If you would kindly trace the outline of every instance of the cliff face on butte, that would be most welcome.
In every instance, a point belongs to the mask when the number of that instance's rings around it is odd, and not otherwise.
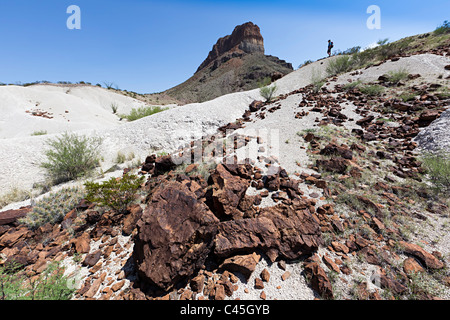
[[[265,55],[264,40],[259,27],[251,22],[237,26],[231,34],[219,39],[192,77],[183,83],[164,92],[169,96],[178,100],[183,103],[200,102],[207,101],[226,94],[254,89],[258,87],[258,83],[267,77],[278,78],[290,73],[293,69],[291,64],[274,56]]]
[[[264,54],[264,40],[260,32],[260,28],[251,22],[248,22],[235,28],[232,34],[221,38],[217,42],[213,47],[205,61],[200,65],[197,71],[198,72],[206,67],[211,63],[217,60],[221,56],[227,53],[234,53],[241,52],[249,54],[254,53],[260,53]]]

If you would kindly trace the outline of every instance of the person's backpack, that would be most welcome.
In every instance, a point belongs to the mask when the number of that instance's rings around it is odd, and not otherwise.
[[[334,43],[332,42],[331,41],[330,48],[331,50],[334,46]]]

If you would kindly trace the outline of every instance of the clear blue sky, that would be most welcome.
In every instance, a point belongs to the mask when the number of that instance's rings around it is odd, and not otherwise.
[[[369,0],[329,0],[313,1],[291,0],[282,1],[270,0],[240,0],[222,1],[206,0],[184,1],[168,0],[164,1],[142,0],[0,0],[0,83],[32,82],[39,80],[102,83],[106,81],[116,83],[120,88],[143,93],[161,92],[188,79],[206,57],[218,38],[230,34],[236,25],[251,21],[259,26],[265,41],[266,54],[275,55],[292,63],[295,68],[307,59],[315,60],[325,56],[327,39],[333,39],[336,49],[344,50],[357,45],[364,47],[383,38],[388,38],[392,41],[411,35],[432,31],[445,20],[450,20],[450,1],[446,0]],[[69,30],[65,24],[70,15],[65,12],[70,5],[78,5],[81,10],[81,30]],[[365,12],[370,5],[378,5],[381,10],[381,30],[369,30],[365,24],[370,15]]]

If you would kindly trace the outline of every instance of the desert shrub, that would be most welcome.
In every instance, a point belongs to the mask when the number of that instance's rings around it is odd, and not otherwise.
[[[343,55],[336,58],[332,60],[330,60],[326,70],[329,76],[332,76],[347,72],[351,70],[352,66],[352,59],[351,57],[347,55]]]
[[[27,214],[27,216],[19,220],[22,223],[33,229],[37,228],[47,223],[55,224],[61,222],[67,213],[76,207],[85,196],[84,190],[80,188],[74,187],[72,188],[66,188],[56,192],[52,193],[38,201],[33,207],[32,211]]]
[[[111,103],[110,107],[114,115],[115,113],[116,115],[118,108],[118,104],[116,103]]]
[[[45,130],[41,130],[39,131],[35,131],[30,135],[35,136],[39,136],[46,135],[47,133],[47,131]]]
[[[404,92],[400,94],[399,97],[405,102],[411,101],[415,99],[416,95],[415,93],[409,92]]]
[[[99,165],[99,149],[102,142],[102,138],[81,136],[74,134],[70,134],[66,132],[61,136],[47,141],[47,145],[50,147],[45,153],[47,160],[40,165],[47,170],[47,174],[55,185],[56,184],[73,180],[85,176]]]
[[[350,90],[351,90],[360,86],[362,82],[363,81],[358,80],[356,81],[355,81],[348,83],[343,86],[343,89],[347,91]]]
[[[351,48],[350,48],[342,52],[344,53],[341,54],[348,55],[352,55],[357,53],[360,52],[361,48],[360,46],[356,46]]]
[[[405,68],[400,68],[397,70],[388,72],[388,80],[393,83],[396,84],[397,84],[401,81],[407,79],[409,75],[409,71]]]
[[[298,68],[300,69],[300,68],[310,64],[314,62],[313,61],[309,59],[307,60],[306,60],[301,64],[300,64]]]
[[[261,88],[260,89],[260,93],[262,97],[267,101],[265,102],[270,102],[273,98],[277,90],[278,89],[276,84],[272,84],[272,85],[265,86]]]
[[[30,192],[20,189],[17,187],[13,187],[8,191],[1,195],[0,196],[0,209],[12,203],[17,202],[28,200],[30,197]]]
[[[446,21],[443,22],[443,24],[437,27],[434,32],[435,35],[440,35],[450,33],[450,22],[446,20]]]
[[[121,117],[126,119],[129,121],[133,121],[155,114],[166,110],[169,108],[158,107],[160,106],[156,106],[152,107],[145,107],[133,108],[130,113],[131,114],[125,115],[121,115]]]
[[[384,87],[379,85],[367,85],[359,87],[359,90],[363,93],[370,96],[376,96],[382,94],[384,91]]]
[[[99,204],[101,206],[108,207],[113,210],[121,213],[126,212],[127,206],[135,200],[137,192],[144,180],[143,176],[139,177],[136,175],[126,174],[121,178],[112,178],[101,183],[89,182],[85,183],[85,186],[87,193],[86,199],[91,202]]]
[[[75,288],[73,281],[64,275],[64,269],[56,262],[52,262],[47,267],[38,277],[34,277],[32,280],[28,281],[28,277],[16,271],[21,267],[16,265],[12,266],[10,264],[0,267],[0,300],[48,300],[52,301],[61,300],[70,300],[76,289]]]
[[[388,43],[389,39],[390,38],[384,38],[386,39],[381,39],[377,41],[377,44],[380,46],[386,45]]]
[[[441,151],[435,152],[425,152],[421,158],[423,164],[426,169],[430,179],[434,186],[437,191],[450,192],[450,152]]]
[[[313,86],[313,90],[316,94],[325,83],[325,81],[323,77],[322,76],[321,72],[316,70],[317,69],[313,69],[312,72],[311,78],[311,82]]]

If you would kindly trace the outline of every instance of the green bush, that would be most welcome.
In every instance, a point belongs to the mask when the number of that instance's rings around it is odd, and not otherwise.
[[[122,213],[126,212],[128,205],[135,200],[137,192],[144,180],[144,176],[140,177],[136,175],[126,174],[121,178],[112,178],[101,183],[89,182],[85,183],[85,186],[87,193],[86,199],[92,203],[96,203],[102,206],[107,207],[117,212]]]
[[[0,300],[38,300],[36,301],[47,300],[53,301],[60,300],[70,300],[76,290],[73,282],[64,275],[64,269],[60,267],[59,263],[52,262],[47,267],[38,277],[28,282],[28,278],[16,271],[21,267],[16,265],[0,266]]]
[[[41,166],[46,169],[51,181],[56,184],[73,180],[85,176],[99,165],[99,149],[103,139],[95,137],[89,138],[85,136],[79,136],[75,134],[70,134],[66,132],[60,137],[47,141],[48,146],[50,147],[45,153],[47,161],[42,163]]]
[[[323,77],[322,76],[321,72],[316,70],[317,69],[313,69],[312,72],[311,78],[311,82],[313,86],[313,92],[318,93],[319,91],[325,83],[325,81]]]
[[[267,101],[265,102],[270,102],[278,89],[276,84],[272,84],[274,85],[266,86],[260,88],[260,93],[262,97]]]
[[[450,152],[439,151],[434,153],[428,152],[423,154],[421,158],[423,164],[426,169],[430,179],[434,186],[437,191],[450,192]]]
[[[382,94],[384,91],[384,87],[379,85],[367,85],[359,87],[359,90],[363,93],[370,96],[376,96]]]
[[[388,72],[388,80],[393,83],[396,84],[397,84],[401,81],[407,79],[409,75],[409,71],[405,68],[400,68],[397,70]]]
[[[169,108],[158,107],[160,106],[155,106],[153,107],[140,107],[136,109],[134,107],[131,111],[130,114],[126,115],[121,115],[121,117],[126,119],[129,121],[133,121],[155,114],[166,110]]]
[[[434,32],[435,35],[440,35],[450,33],[450,22],[446,20],[443,24],[438,27]]]
[[[29,227],[35,229],[47,223],[51,223],[53,224],[61,222],[66,214],[77,206],[84,197],[85,193],[82,189],[74,187],[75,188],[67,188],[51,194],[38,201],[33,207],[32,211],[28,213],[26,217],[19,220],[20,222],[25,224]]]
[[[329,76],[339,75],[340,74],[350,71],[352,67],[352,59],[351,57],[347,55],[343,55],[336,58],[332,60],[330,60],[326,70]]]

